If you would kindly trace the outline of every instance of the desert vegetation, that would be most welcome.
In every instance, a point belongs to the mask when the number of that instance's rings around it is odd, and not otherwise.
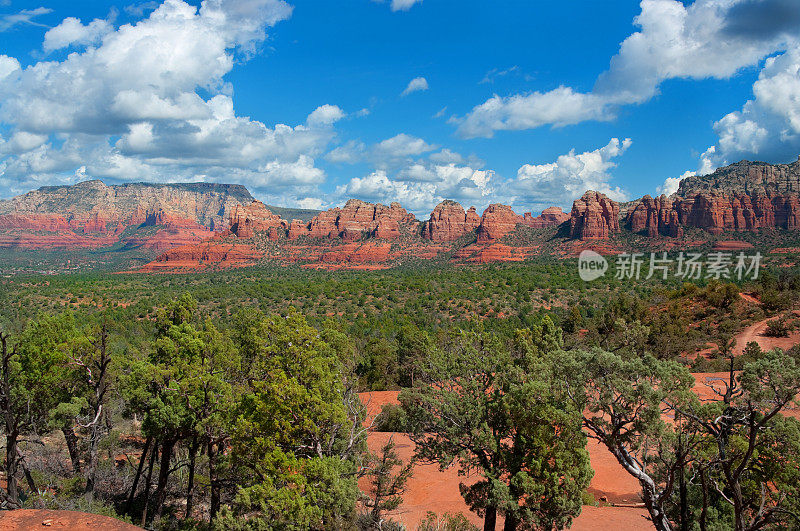
[[[461,491],[467,507],[483,520],[485,529],[557,529],[569,526],[591,499],[586,490],[593,473],[586,450],[587,438],[599,441],[641,486],[641,499],[656,529],[781,528],[796,525],[800,461],[800,427],[791,412],[800,383],[797,349],[764,350],[756,342],[736,346],[735,336],[751,323],[768,322],[767,337],[780,324],[789,334],[800,282],[788,272],[769,271],[748,284],[663,282],[626,289],[617,281],[581,288],[546,261],[525,266],[498,266],[452,271],[447,276],[419,270],[353,273],[238,271],[210,275],[15,277],[4,280],[0,297],[4,303],[0,400],[5,438],[3,507],[60,508],[107,514],[150,528],[283,529],[400,528],[393,518],[418,463],[457,467],[464,475]],[[412,459],[400,459],[392,441],[370,452],[366,438],[377,430],[408,433],[416,448]],[[400,403],[369,419],[360,391],[400,390]],[[420,528],[468,529],[472,524],[457,514],[430,514]],[[703,385],[696,372],[715,371],[716,377]],[[765,301],[751,304],[742,294]]]

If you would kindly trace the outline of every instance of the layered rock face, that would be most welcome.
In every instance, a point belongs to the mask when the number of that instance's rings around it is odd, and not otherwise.
[[[477,230],[477,238],[478,242],[486,242],[499,239],[515,229],[517,224],[521,222],[522,217],[514,213],[510,206],[499,204],[491,204],[484,212],[481,218],[481,222]]]
[[[425,226],[422,233],[423,237],[429,240],[438,242],[453,241],[459,238],[463,235],[477,228],[480,224],[481,220],[474,207],[470,207],[467,211],[457,202],[449,200],[445,200],[436,206],[431,214],[428,222]]]
[[[681,237],[683,233],[678,213],[673,209],[674,205],[672,200],[664,195],[655,199],[645,194],[629,212],[626,220],[630,229],[634,232],[647,231],[649,237],[654,237],[660,235],[665,235],[673,237]]]
[[[531,213],[527,212],[523,215],[522,224],[535,228],[543,228],[562,224],[570,219],[570,214],[563,212],[560,207],[549,207],[542,211],[541,215],[537,217],[532,217]]]
[[[619,217],[619,205],[600,192],[586,191],[582,197],[574,202],[570,218],[570,237],[586,240],[597,239],[608,239],[611,234],[620,232]]]
[[[728,230],[742,231],[767,228],[797,229],[800,221],[800,197],[795,193],[757,192],[750,194],[738,192],[726,193],[702,193],[688,198],[678,198],[674,201],[673,208],[681,224],[702,228],[714,233],[718,233]]]
[[[411,224],[416,221],[414,215],[407,212],[399,203],[393,202],[390,206],[368,203],[355,199],[350,199],[343,208],[334,208],[320,213],[307,224],[303,232],[296,225],[289,235],[290,239],[296,238],[304,235],[319,238],[340,238],[346,241],[355,241],[366,235],[380,238],[391,239],[401,236],[400,229],[402,225]]]
[[[161,249],[185,243],[197,242],[228,226],[228,214],[243,200],[249,204],[253,199],[244,186],[203,183],[169,184],[132,184],[108,186],[100,181],[87,181],[71,186],[45,187],[0,203],[0,247],[42,248],[47,247],[67,247],[94,248],[112,244],[124,238],[124,244]],[[125,229],[132,226],[159,226],[165,228],[148,236],[123,236]]]
[[[254,199],[244,186],[209,183],[148,184],[140,183],[107,186],[101,180],[82,182],[72,186],[43,187],[6,201],[0,201],[0,215],[48,214],[67,218],[72,229],[82,229],[88,232],[101,232],[103,227],[120,223],[137,224],[142,223],[142,213],[163,211],[174,218],[189,219],[213,230],[222,230],[227,223],[231,212],[238,204],[250,204]]]
[[[536,228],[542,228],[558,225],[569,220],[570,216],[557,207],[551,207],[544,210],[540,216],[534,217],[528,212],[521,216],[515,213],[510,206],[499,204],[491,204],[479,218],[473,206],[466,212],[458,202],[447,200],[436,206],[422,232],[423,239],[441,242],[452,241],[477,228],[477,241],[483,243],[499,239],[516,229],[517,224],[521,224]]]
[[[263,203],[257,200],[253,200],[249,205],[237,205],[231,214],[229,222],[231,232],[241,238],[250,238],[257,232],[267,232],[270,236],[270,229],[278,229],[285,230],[288,228],[288,224],[278,216],[269,211]],[[277,237],[277,231],[271,231]]]
[[[669,198],[663,196],[653,199],[648,196],[642,198],[629,213],[626,220],[633,232],[646,231],[651,237],[656,235],[681,236],[683,226],[698,227],[715,234],[727,231],[746,231],[766,228],[797,229],[800,225],[800,160],[790,164],[775,165],[758,162],[741,161],[704,176],[695,176],[684,179],[675,195]]]
[[[661,236],[682,237],[685,226],[700,228],[714,234],[730,231],[749,231],[764,228],[773,228],[793,230],[800,228],[800,159],[792,163],[773,165],[768,163],[743,161],[719,169],[709,175],[688,177],[681,182],[678,191],[670,197],[662,196],[654,198],[647,195],[625,206],[624,224],[632,231],[645,233],[651,237]],[[619,205],[595,192],[588,192],[573,204],[571,223],[571,233],[573,237],[585,239],[605,239],[618,230]]]
[[[256,249],[244,243],[237,242],[233,244],[217,242],[214,238],[198,244],[183,245],[171,249],[163,253],[154,261],[145,266],[141,271],[148,272],[182,269],[190,270],[201,269],[211,266],[222,267],[238,267],[251,264],[263,256]]]

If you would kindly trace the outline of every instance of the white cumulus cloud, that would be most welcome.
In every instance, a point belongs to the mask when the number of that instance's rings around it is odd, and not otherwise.
[[[86,178],[102,178],[112,181],[196,181],[213,180],[248,184],[267,198],[270,189],[281,190],[278,199],[287,204],[312,204],[326,175],[314,165],[315,157],[323,153],[336,134],[332,126],[346,114],[338,106],[327,104],[312,110],[303,124],[267,124],[236,114],[226,76],[238,62],[247,60],[267,37],[267,29],[292,15],[292,7],[282,0],[205,0],[197,7],[181,0],[163,0],[159,5],[147,5],[147,17],[118,27],[99,18],[85,25],[70,17],[44,35],[43,50],[52,51],[69,47],[75,49],[63,59],[37,62],[23,68],[15,58],[0,55],[0,122],[9,133],[0,150],[0,185],[8,192],[21,192],[39,184],[70,182]]]
[[[627,193],[617,186],[610,184],[611,177],[609,171],[617,165],[613,160],[622,155],[632,144],[631,139],[620,140],[613,137],[604,147],[576,154],[574,150],[560,156],[554,162],[543,164],[526,164],[519,168],[516,178],[506,183],[506,188],[512,197],[512,204],[522,206],[530,210],[540,210],[549,206],[557,206],[568,207],[588,189],[598,191],[617,201],[627,200]]]
[[[391,0],[391,10],[395,12],[398,11],[406,11],[418,3],[422,3],[422,0]]]
[[[62,23],[46,32],[44,41],[43,48],[47,52],[76,45],[88,45],[98,43],[104,36],[112,31],[113,27],[110,22],[100,19],[96,19],[84,26],[79,19],[72,17],[68,17],[62,21]]]
[[[753,86],[753,98],[747,101],[741,109],[725,115],[713,125],[718,137],[718,142],[703,154],[700,161],[707,171],[743,158],[776,161],[792,160],[800,154],[800,44],[781,54],[767,59]]]
[[[429,89],[428,83],[425,77],[416,77],[410,81],[406,87],[401,94],[402,98],[414,92],[425,91]]]
[[[491,137],[494,131],[527,129],[549,124],[560,126],[591,120],[606,120],[612,118],[618,106],[645,102],[657,94],[660,84],[665,80],[676,78],[728,78],[743,68],[754,65],[770,54],[787,49],[800,34],[800,17],[789,16],[796,11],[789,0],[697,0],[687,6],[679,0],[642,0],[640,13],[633,21],[641,29],[627,37],[620,45],[618,53],[611,59],[609,69],[599,76],[591,92],[581,92],[569,87],[561,87],[545,92],[534,92],[503,97],[496,95],[474,108],[465,116],[456,120],[459,134],[464,137]]]

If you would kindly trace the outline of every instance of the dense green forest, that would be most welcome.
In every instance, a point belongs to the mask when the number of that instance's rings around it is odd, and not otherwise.
[[[775,335],[795,327],[800,278],[793,269],[773,268],[747,283],[607,280],[592,285],[576,279],[574,261],[544,261],[519,265],[331,273],[298,269],[253,269],[185,275],[84,275],[7,277],[0,284],[2,316],[0,394],[5,440],[4,467],[8,480],[2,495],[5,507],[65,508],[111,515],[144,526],[162,529],[390,529],[397,526],[385,514],[399,505],[415,463],[400,460],[391,444],[370,453],[365,442],[370,430],[406,432],[416,444],[415,461],[454,465],[483,479],[461,491],[468,506],[484,518],[488,530],[501,517],[507,529],[563,529],[591,499],[586,490],[592,473],[585,448],[587,437],[599,440],[642,485],[642,497],[656,529],[781,528],[797,524],[800,477],[800,424],[785,415],[800,387],[798,350],[764,352],[750,344],[742,356],[733,356],[731,337],[749,323],[775,315]],[[697,400],[689,371],[726,371],[722,389],[712,402]],[[358,392],[400,388],[400,402],[370,420]],[[472,525],[455,516],[448,523],[454,529]],[[758,298],[760,305],[746,303],[742,292]],[[711,345],[709,356],[689,355]]]

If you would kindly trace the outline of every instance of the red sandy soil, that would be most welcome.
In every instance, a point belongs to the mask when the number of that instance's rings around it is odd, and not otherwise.
[[[754,323],[746,328],[736,336],[736,345],[735,350],[737,355],[742,353],[748,342],[754,341],[758,343],[762,350],[766,351],[778,348],[785,350],[790,348],[800,343],[800,331],[793,331],[789,333],[788,337],[771,337],[763,335],[767,328],[769,322],[781,317],[777,316]]]
[[[410,529],[414,529],[430,510],[441,515],[446,512],[462,513],[475,524],[481,526],[482,518],[469,510],[459,492],[459,482],[469,483],[478,480],[477,476],[467,477],[459,476],[455,466],[441,472],[436,464],[418,464],[414,470],[414,475],[409,481],[403,504],[389,516],[403,523]],[[608,502],[622,504],[640,503],[638,482],[623,469],[603,446],[590,439],[588,446],[590,458],[595,474],[588,489],[599,501],[603,496]],[[653,525],[644,519],[645,509],[624,507],[584,507],[582,514],[575,520],[572,529],[587,530],[610,525],[610,529],[622,531],[644,529],[650,529]],[[371,451],[377,452],[391,436],[396,444],[396,450],[401,458],[406,461],[413,455],[414,445],[405,434],[372,432],[368,437],[368,445]],[[398,391],[385,391],[360,394],[367,407],[369,419],[376,415],[384,404],[397,402]],[[365,477],[360,483],[361,489],[366,489],[369,481]],[[502,522],[498,521],[498,529]]]
[[[59,529],[73,531],[99,530],[106,531],[131,531],[142,530],[140,528],[109,517],[92,514],[70,511],[48,510],[21,509],[10,511],[0,511],[0,530]]]
[[[694,391],[702,401],[717,400],[721,399],[718,393],[724,392],[726,383],[729,381],[729,372],[717,372],[715,373],[693,373],[695,380]],[[800,409],[791,405],[783,410],[782,414],[788,417],[792,417],[800,420]],[[800,395],[794,399],[800,399]]]
[[[603,507],[583,506],[581,515],[573,521],[571,531],[596,531],[601,528],[610,531],[622,531],[649,530],[653,528],[652,524],[647,518],[647,511],[643,509],[620,507]]]
[[[718,241],[713,244],[712,250],[717,251],[731,251],[752,249],[753,245],[747,242],[731,240],[726,241]]]
[[[471,483],[477,480],[477,476],[467,477],[459,476],[455,466],[440,472],[436,464],[419,464],[415,467],[413,476],[409,481],[402,505],[389,515],[414,530],[429,510],[441,515],[446,512],[462,513],[471,521],[480,527],[483,519],[469,510],[459,492],[459,482]],[[599,502],[620,505],[641,504],[638,482],[622,468],[610,452],[598,442],[590,439],[587,444],[591,465],[595,473],[588,490]],[[652,529],[652,525],[646,518],[647,512],[643,507],[584,506],[581,514],[573,523],[572,530],[594,530],[602,528],[623,531],[645,529]],[[406,434],[371,432],[368,437],[368,448],[376,453],[392,437],[399,456],[406,462],[413,456],[414,446]],[[722,389],[729,373],[694,373],[695,383],[694,390],[702,400],[719,399],[711,388]],[[367,408],[367,424],[377,415],[385,404],[397,404],[398,391],[365,392],[360,395]],[[800,410],[786,410],[786,415],[800,419]],[[369,485],[368,477],[358,482],[362,490],[367,490]],[[775,338],[764,338],[757,336],[757,340]]]
[[[781,318],[778,316],[767,318],[752,324],[744,329],[735,336],[736,342],[734,349],[735,355],[741,355],[744,349],[749,342],[754,341],[760,346],[762,350],[767,351],[777,348],[786,350],[800,343],[800,330],[791,331],[787,337],[769,337],[764,334],[770,321]],[[747,302],[754,304],[760,304],[760,301],[751,295],[744,293],[739,293],[740,297]],[[716,350],[716,346],[706,348],[696,353],[695,356],[703,355],[707,355]],[[800,312],[794,311],[792,315],[799,316]]]
[[[800,252],[800,247],[786,247],[784,248],[775,248],[770,251],[772,253],[796,253]]]

